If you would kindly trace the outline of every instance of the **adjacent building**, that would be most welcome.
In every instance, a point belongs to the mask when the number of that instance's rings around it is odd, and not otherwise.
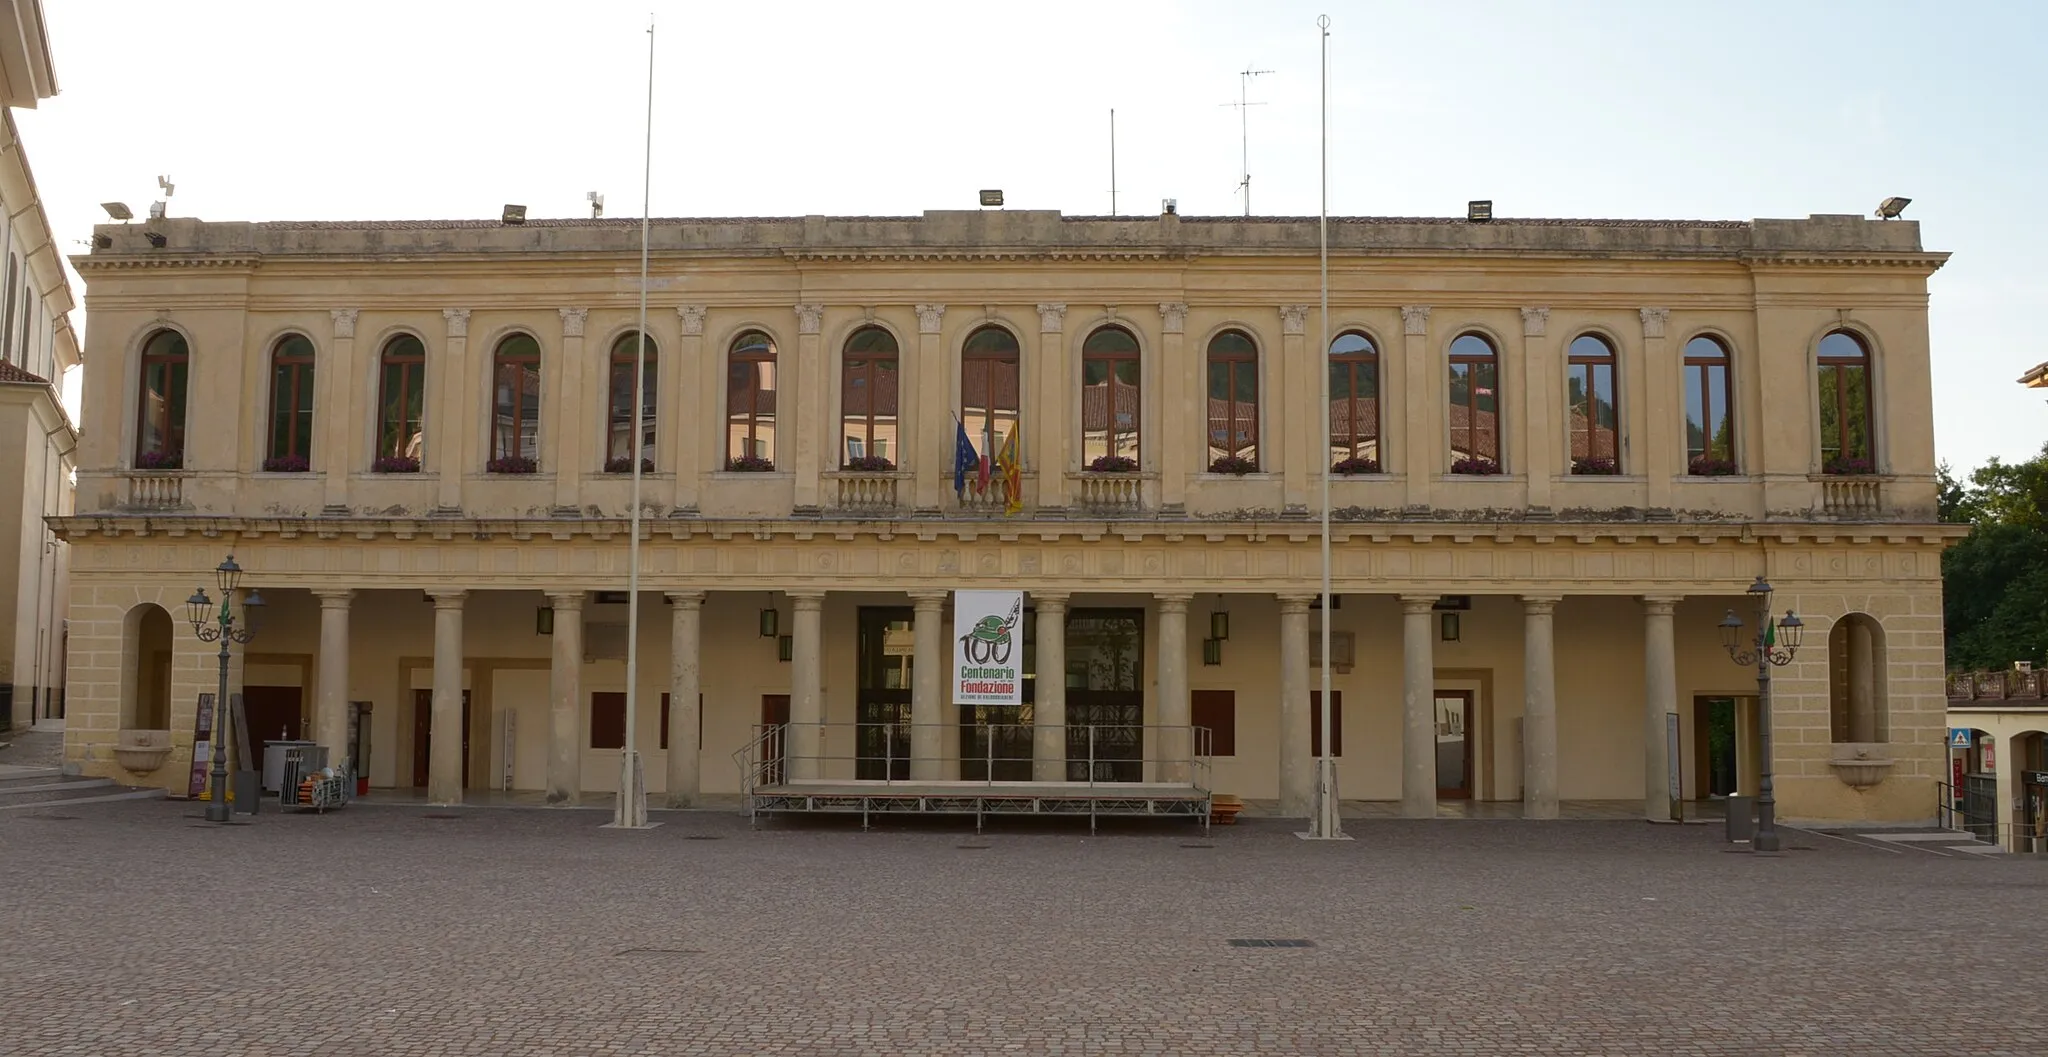
[[[183,603],[230,551],[268,602],[269,622],[230,673],[258,739],[302,734],[354,753],[374,787],[419,788],[441,803],[505,787],[568,802],[614,790],[624,721],[626,607],[640,607],[638,730],[658,804],[737,790],[736,754],[785,723],[793,755],[859,778],[1134,780],[1163,773],[1176,730],[1201,729],[1199,773],[1216,790],[1305,813],[1320,736],[1320,665],[1330,663],[1332,739],[1343,795],[1430,816],[1449,800],[1517,801],[1538,818],[1573,800],[1632,800],[1665,818],[1673,775],[1684,799],[1755,792],[1763,766],[1755,671],[1730,661],[1720,626],[1731,608],[1753,629],[1757,578],[1805,621],[1804,645],[1776,674],[1771,767],[1785,818],[1926,821],[1946,773],[1939,554],[1957,529],[1936,523],[1926,278],[1943,263],[1912,223],[1839,216],[1728,222],[1331,218],[1329,318],[1320,315],[1314,218],[1092,217],[994,210],[913,216],[660,220],[653,225],[642,434],[633,430],[639,221],[239,223],[176,219],[99,227],[78,268],[93,318],[77,512],[52,522],[73,548],[69,759],[92,773],[185,789],[198,696],[215,688],[215,649],[190,633]],[[958,707],[948,697],[949,592],[980,586],[1025,591],[1026,706]],[[642,593],[625,590],[632,461],[645,460]],[[1320,605],[1320,495],[1328,474],[1334,603]],[[155,732],[171,747],[130,772],[113,752]],[[977,480],[1014,437],[1019,490]]]

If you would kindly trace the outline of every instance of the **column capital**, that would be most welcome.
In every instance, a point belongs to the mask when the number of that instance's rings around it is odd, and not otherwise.
[[[1028,596],[1040,610],[1058,611],[1066,608],[1070,599],[1070,593],[1058,591],[1027,592]]]
[[[919,612],[937,612],[942,608],[948,597],[948,592],[944,591],[921,590],[907,592],[914,604],[914,609]]]
[[[919,333],[924,334],[936,334],[940,332],[941,323],[947,307],[943,304],[933,303],[919,303],[914,306],[919,320]]]
[[[448,337],[453,338],[466,337],[471,310],[464,308],[444,308],[442,312]]]
[[[354,593],[352,589],[345,589],[315,588],[309,592],[319,600],[323,609],[345,609],[349,607]]]
[[[1429,306],[1409,305],[1401,308],[1405,334],[1413,336],[1425,335],[1427,331],[1427,323],[1431,310]]]
[[[354,337],[356,325],[360,310],[352,308],[329,310],[333,326],[333,337],[340,339],[349,339]]]
[[[1192,593],[1156,593],[1154,597],[1161,613],[1186,612],[1193,597]]]
[[[1522,307],[1521,311],[1525,337],[1538,337],[1545,336],[1547,332],[1547,320],[1551,310],[1548,306]]]
[[[670,604],[680,609],[701,609],[705,599],[705,591],[670,591],[665,593],[665,597]]]
[[[1282,614],[1306,614],[1310,605],[1321,595],[1317,594],[1279,594],[1277,596]]]
[[[814,335],[820,333],[823,305],[815,302],[796,303],[794,310],[799,320],[799,333]]]
[[[1643,595],[1642,600],[1647,615],[1669,616],[1673,614],[1676,606],[1684,597],[1679,595]]]
[[[1035,306],[1040,317],[1042,333],[1060,333],[1063,329],[1063,320],[1068,306],[1064,303],[1040,303]]]
[[[1646,307],[1638,310],[1645,338],[1664,338],[1670,309],[1658,307]]]
[[[564,307],[557,309],[561,319],[564,337],[584,337],[588,309],[577,307]]]
[[[1521,595],[1525,613],[1531,615],[1548,615],[1552,613],[1556,605],[1562,601],[1562,596],[1552,595]]]
[[[1162,302],[1157,306],[1162,318],[1162,332],[1170,334],[1184,333],[1185,318],[1188,306],[1183,302]],[[1115,313],[1112,308],[1109,313],[1113,317]]]
[[[784,592],[792,601],[794,608],[798,611],[820,611],[826,592],[819,590],[795,590]]]
[[[1305,321],[1311,306],[1304,304],[1289,304],[1280,306],[1279,311],[1283,326],[1282,331],[1283,335],[1302,335],[1305,331]]]
[[[558,612],[569,611],[581,611],[585,604],[586,597],[585,592],[579,590],[572,592],[546,592],[546,596],[552,608]]]
[[[704,328],[704,321],[707,305],[678,305],[675,310],[680,319],[682,332],[685,336],[702,336]]]
[[[437,610],[446,609],[460,610],[464,606],[467,593],[466,589],[454,588],[428,588],[424,593],[433,603]]]
[[[1404,612],[1410,614],[1431,612],[1441,596],[1433,594],[1403,594],[1399,596]]]

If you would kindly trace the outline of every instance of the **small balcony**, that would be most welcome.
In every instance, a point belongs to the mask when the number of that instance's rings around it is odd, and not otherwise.
[[[1136,517],[1145,510],[1148,487],[1158,481],[1157,472],[1104,472],[1082,471],[1067,474],[1077,510],[1090,515],[1108,517]]]
[[[184,483],[188,474],[181,470],[132,470],[122,472],[124,486],[123,509],[137,511],[173,511],[185,508]]]
[[[826,472],[822,476],[828,483],[831,509],[838,512],[866,516],[895,516],[903,512],[902,493],[905,483],[911,479],[911,473],[902,470],[886,471],[839,470]]]
[[[1822,511],[1829,516],[1852,519],[1867,519],[1880,517],[1884,514],[1883,478],[1875,475],[1841,475],[1819,474],[1809,478],[1819,484],[1822,492]]]

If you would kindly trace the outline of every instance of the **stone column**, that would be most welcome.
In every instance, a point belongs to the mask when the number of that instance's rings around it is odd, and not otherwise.
[[[836,442],[832,439],[835,424],[825,399],[828,388],[820,332],[823,308],[821,303],[800,303],[793,307],[799,323],[796,363],[777,362],[778,403],[775,424],[777,434],[774,446],[776,469],[794,472],[794,508],[801,512],[813,512],[820,508],[820,474],[823,463],[823,448]]]
[[[588,308],[560,308],[562,347],[552,372],[552,386],[544,382],[542,420],[548,427],[540,462],[542,469],[554,474],[554,504],[557,509],[573,510],[578,508],[582,473],[591,468],[583,452],[585,433],[583,382],[589,368],[584,339]],[[609,349],[600,362],[609,370]]]
[[[1282,341],[1279,359],[1262,365],[1279,398],[1277,405],[1270,395],[1264,402],[1266,406],[1298,410],[1275,416],[1270,425],[1262,415],[1260,468],[1267,472],[1280,471],[1283,479],[1283,512],[1306,514],[1309,507],[1309,470],[1313,465],[1327,470],[1328,462],[1317,463],[1317,447],[1327,448],[1327,436],[1316,438],[1324,430],[1318,369],[1325,367],[1320,358],[1305,351],[1305,321],[1313,306],[1296,304],[1280,306]]]
[[[428,801],[435,806],[458,805],[463,801],[463,676],[465,667],[463,622],[466,591],[458,589],[431,589],[427,592],[434,605],[433,681],[430,726]]]
[[[1644,737],[1645,765],[1644,808],[1646,820],[1667,822],[1670,817],[1668,788],[1671,761],[1667,759],[1666,714],[1677,711],[1677,696],[1674,613],[1677,597],[1645,596],[1645,678]]]
[[[2019,738],[2013,735],[1992,735],[1995,748],[1994,766],[1995,810],[1996,832],[2001,836],[2014,833],[2021,818],[2016,808],[2016,801],[2020,795],[2018,750]]]
[[[1040,516],[1051,516],[1069,506],[1066,474],[1074,465],[1068,453],[1072,442],[1067,414],[1074,397],[1074,381],[1069,368],[1063,326],[1065,303],[1041,303],[1036,306],[1041,322],[1038,350],[1038,403],[1029,420],[1036,424],[1035,441],[1037,480],[1037,508]],[[1043,693],[1045,680],[1041,677],[1038,692]],[[1026,440],[1034,440],[1034,434],[1027,431]]]
[[[1642,439],[1638,466],[1631,467],[1624,461],[1624,469],[1647,475],[1647,509],[1652,516],[1669,517],[1672,509],[1672,476],[1685,473],[1684,411],[1679,402],[1681,393],[1676,362],[1669,358],[1665,331],[1670,310],[1663,308],[1644,308],[1639,310],[1644,335],[1644,353],[1640,371],[1624,371],[1620,381],[1627,382],[1633,406],[1623,406],[1621,424],[1626,436]]]
[[[1557,727],[1554,648],[1554,609],[1560,599],[1555,596],[1522,596],[1525,613],[1524,674],[1524,764],[1523,790],[1524,818],[1553,819],[1558,818],[1558,794]]]
[[[1848,720],[1848,740],[1853,743],[1871,743],[1877,741],[1876,730],[1874,649],[1869,624],[1857,620],[1847,628]]]
[[[462,508],[462,483],[468,469],[465,435],[477,418],[467,399],[473,394],[467,364],[466,343],[470,309],[443,309],[447,342],[441,356],[427,355],[429,378],[439,377],[437,406],[429,410],[424,428],[427,434],[422,470],[437,473],[437,506],[448,511]]]
[[[1435,477],[1447,470],[1446,437],[1440,427],[1442,395],[1445,391],[1446,360],[1433,354],[1428,344],[1429,306],[1409,305],[1401,308],[1404,325],[1404,339],[1400,356],[1405,379],[1399,391],[1406,411],[1400,456],[1405,478],[1405,501],[1408,511],[1427,509]],[[1434,815],[1434,779],[1432,770],[1429,817]],[[1434,729],[1433,685],[1430,689],[1430,729]],[[1383,457],[1383,469],[1393,468]]]
[[[949,667],[941,612],[948,594],[943,591],[910,591],[914,606],[913,649],[912,725],[910,777],[917,781],[932,781],[951,776],[943,774],[941,755],[945,730],[945,674]]]
[[[1031,595],[1036,604],[1035,698],[1033,707],[1034,725],[1034,780],[1040,782],[1068,781],[1065,682],[1066,669],[1064,632],[1069,595],[1059,592],[1040,592]]]
[[[1520,310],[1524,325],[1522,357],[1501,356],[1497,368],[1502,386],[1512,393],[1519,388],[1524,403],[1514,434],[1513,460],[1503,450],[1501,466],[1526,478],[1527,503],[1532,512],[1550,512],[1552,475],[1569,471],[1569,463],[1559,466],[1560,435],[1552,425],[1563,413],[1554,406],[1562,400],[1561,389],[1554,383],[1558,374],[1553,347],[1547,336],[1548,307],[1527,307]],[[1504,448],[1509,439],[1506,430],[1500,430]],[[1497,402],[1503,414],[1509,411]]]
[[[1141,366],[1141,383],[1157,394],[1141,401],[1140,469],[1157,468],[1160,474],[1160,504],[1169,511],[1184,511],[1187,475],[1201,467],[1190,466],[1190,452],[1205,444],[1206,414],[1198,417],[1189,389],[1206,376],[1186,359],[1184,327],[1187,305],[1179,301],[1159,304],[1162,321],[1161,353]]]
[[[822,604],[826,593],[820,591],[789,591],[794,611],[793,625],[791,707],[786,750],[789,756],[788,773],[793,780],[817,779],[822,775],[820,758],[824,744],[821,653]]]
[[[1305,819],[1311,812],[1316,778],[1311,735],[1311,664],[1309,606],[1313,595],[1280,595],[1280,603],[1279,772],[1280,816]]]
[[[581,797],[581,738],[584,592],[551,592],[546,596],[553,609],[552,659],[550,671],[550,731],[546,802],[550,804],[577,804]]]
[[[1187,645],[1188,641],[1187,615],[1192,594],[1161,594],[1156,596],[1158,616],[1157,663],[1159,699],[1156,712],[1159,729],[1154,740],[1158,781],[1174,783],[1191,781],[1191,702],[1188,681]]]
[[[943,428],[937,427],[938,415],[954,406],[946,385],[951,376],[941,338],[941,327],[946,308],[945,304],[921,303],[914,306],[920,325],[912,371],[907,373],[916,383],[915,393],[901,394],[899,398],[915,402],[934,427],[920,431],[915,452],[914,502],[916,510],[933,514],[942,509],[951,482],[956,431],[951,413],[945,413]]]
[[[671,666],[668,717],[669,738],[666,753],[666,805],[671,808],[692,807],[700,791],[700,646],[702,609],[705,597],[702,591],[678,591],[666,593],[671,606]]]
[[[1403,818],[1435,818],[1437,805],[1436,745],[1433,647],[1434,635],[1433,608],[1438,595],[1400,595],[1403,611]]]
[[[356,374],[354,341],[359,309],[330,310],[333,327],[333,348],[331,354],[314,376],[321,427],[315,431],[319,439],[312,451],[312,468],[324,472],[323,501],[328,512],[346,512],[350,471],[356,466],[356,417],[353,407]],[[329,759],[337,764],[340,758],[338,749]]]
[[[349,621],[352,591],[316,589],[312,593],[319,601],[321,610],[319,644],[316,709],[317,742],[328,749],[330,766],[339,766],[346,761],[348,749],[347,698],[350,669]]]
[[[674,474],[673,510],[696,511],[701,473],[708,469],[723,469],[725,456],[725,376],[722,350],[704,351],[705,305],[684,305],[676,307],[681,333],[676,357],[664,359],[656,374],[659,388],[657,442],[659,449],[657,468]]]

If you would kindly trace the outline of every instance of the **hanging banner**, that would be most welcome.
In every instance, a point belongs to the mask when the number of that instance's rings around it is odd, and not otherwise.
[[[966,705],[1021,705],[1023,646],[1023,591],[955,590],[954,595],[955,620],[953,658],[955,704]]]

